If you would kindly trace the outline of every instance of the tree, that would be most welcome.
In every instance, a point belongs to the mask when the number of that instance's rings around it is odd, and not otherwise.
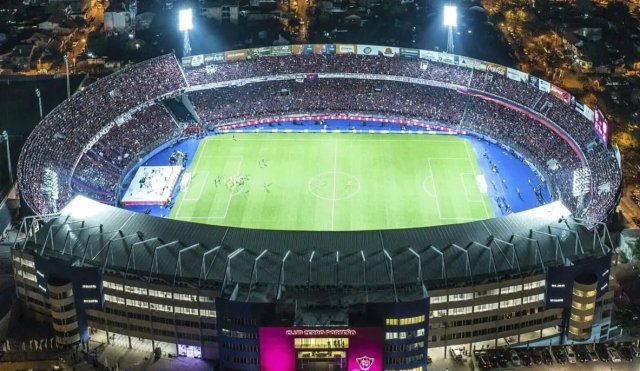
[[[630,251],[630,255],[631,260],[640,260],[640,238],[637,238],[634,243],[629,245]]]
[[[628,304],[623,306],[618,310],[616,314],[619,321],[624,330],[628,332],[628,335],[635,336],[640,335],[640,299],[634,299]]]

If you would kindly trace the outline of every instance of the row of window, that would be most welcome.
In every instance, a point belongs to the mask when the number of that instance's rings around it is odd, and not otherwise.
[[[393,345],[385,345],[385,352],[406,352],[424,348],[425,342],[424,344],[424,340],[419,342],[409,344]]]
[[[547,316],[547,317],[526,321],[520,324],[517,323],[508,325],[470,331],[459,332],[443,334],[439,338],[436,334],[431,337],[431,342],[468,338],[499,333],[528,327],[554,321],[559,318],[555,316]]]
[[[387,318],[386,321],[386,325],[394,326],[397,325],[408,325],[422,323],[425,321],[425,315],[419,315],[419,316],[404,318]]]
[[[170,305],[154,303],[150,303],[145,301],[133,299],[126,299],[113,295],[105,294],[104,297],[106,302],[111,302],[123,305],[126,303],[127,306],[136,307],[167,312],[174,312],[180,314],[198,315],[204,317],[216,317],[216,311],[214,310],[192,308],[182,307],[174,307]]]
[[[224,362],[231,363],[240,364],[255,365],[259,365],[259,358],[251,357],[242,357],[238,356],[224,355],[223,360]]]
[[[461,307],[437,310],[430,312],[430,318],[446,317],[448,310],[448,315],[463,315],[465,314],[481,312],[518,306],[522,304],[527,304],[536,302],[540,302],[544,300],[544,294],[538,294],[520,298],[502,301],[498,303],[490,303],[472,306]]]
[[[257,339],[257,334],[254,332],[246,332],[234,330],[231,330],[223,328],[222,330],[222,334],[227,337],[230,337],[244,339]]]
[[[545,280],[540,280],[538,281],[522,284],[513,285],[505,287],[475,292],[475,298],[479,298],[481,297],[502,294],[507,294],[529,290],[545,286]],[[459,294],[454,294],[446,296],[436,296],[430,298],[430,303],[435,304],[447,302],[448,297],[448,302],[452,302],[470,300],[474,300],[474,293],[461,293]]]
[[[233,351],[246,352],[258,353],[259,352],[258,347],[257,345],[245,344],[228,343],[224,342],[226,343],[222,343],[222,347],[225,349]]]
[[[33,268],[35,267],[34,261],[29,259],[21,258],[17,256],[14,255],[13,258],[14,261],[23,265]]]
[[[134,286],[124,285],[109,281],[104,280],[102,285],[106,288],[112,289],[120,292],[124,291],[135,294],[169,299],[181,301],[200,302],[214,302],[213,298],[207,296],[178,293],[174,293],[172,298],[172,292],[150,289]]]
[[[156,323],[166,324],[180,326],[208,329],[215,329],[216,327],[215,323],[206,321],[190,321],[179,319],[174,320],[173,318],[150,316],[148,314],[136,312],[128,312],[121,310],[113,308],[107,307],[104,312],[128,318],[148,321],[152,321]]]
[[[410,339],[416,337],[424,336],[425,334],[425,330],[424,328],[420,328],[412,331],[390,332],[386,332],[385,335],[385,340],[402,339]]]
[[[395,365],[410,364],[418,362],[423,361],[425,355],[421,353],[416,355],[405,357],[389,357],[385,358],[385,364],[390,365]]]

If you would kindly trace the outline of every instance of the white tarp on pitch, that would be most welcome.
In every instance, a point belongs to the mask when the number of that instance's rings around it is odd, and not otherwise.
[[[163,204],[168,202],[180,176],[182,170],[182,166],[142,166],[137,171],[122,200],[122,204],[127,205],[144,205]]]

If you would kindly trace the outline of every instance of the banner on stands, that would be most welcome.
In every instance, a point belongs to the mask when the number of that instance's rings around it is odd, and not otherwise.
[[[279,46],[275,46],[271,47],[271,55],[276,56],[282,56],[291,55],[292,53],[292,47],[289,45],[283,45]]]
[[[354,44],[336,44],[336,54],[356,54],[356,45]]]
[[[257,48],[249,49],[248,56],[249,59],[254,58],[270,56],[272,55],[271,50],[272,52],[271,47],[260,47],[262,48]]]
[[[486,62],[487,67],[487,71],[505,76],[506,76],[507,72],[507,67],[500,65],[488,62]]]
[[[192,67],[192,61],[193,57],[191,56],[187,57],[183,57],[181,60],[182,65],[185,67]]]
[[[206,64],[219,63],[224,62],[225,58],[225,57],[224,53],[212,53],[208,54],[204,54],[204,63]]]
[[[538,79],[539,84],[538,87],[540,90],[546,93],[549,93],[551,88],[551,87],[550,83],[542,79]]]
[[[314,44],[313,46],[314,54],[322,54],[326,55],[335,54],[336,52],[335,44]]]
[[[237,50],[227,51],[223,54],[225,54],[225,61],[229,61],[246,60],[247,58],[247,50],[245,49],[240,49],[242,50]]]
[[[473,69],[482,71],[486,71],[488,69],[487,68],[486,64],[482,61],[475,59],[461,56],[459,61],[459,65],[465,67]]]
[[[524,72],[510,68],[507,68],[507,77],[510,79],[517,81],[526,83],[527,81],[528,83],[528,74]]]
[[[406,58],[419,58],[419,50],[417,49],[400,48],[399,51],[400,56]]]
[[[433,61],[438,61],[439,59],[439,53],[434,51],[428,50],[420,50],[419,53],[419,55],[421,59],[425,59]]]
[[[574,109],[590,121],[593,122],[594,120],[594,111],[589,107],[587,105],[580,102],[574,97],[572,96],[571,100],[571,104]]]
[[[396,47],[375,46],[373,45],[357,45],[357,54],[362,55],[381,55],[389,57],[392,57],[400,53],[400,49]]]
[[[292,54],[299,55],[306,55],[313,54],[314,52],[314,46],[311,44],[301,44],[299,45],[292,45]]]
[[[552,84],[551,83],[550,94],[563,101],[565,104],[570,105],[571,103],[571,94],[566,91],[563,89]]]

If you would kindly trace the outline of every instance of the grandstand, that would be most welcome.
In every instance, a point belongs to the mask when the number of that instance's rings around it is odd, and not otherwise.
[[[618,203],[622,184],[619,154],[594,132],[596,112],[553,84],[513,69],[469,58],[431,51],[355,45],[296,45],[257,51],[240,50],[185,58],[180,64],[172,54],[155,58],[101,79],[55,108],[31,134],[19,159],[18,178],[22,198],[37,215],[23,222],[24,232],[40,228],[30,239],[15,246],[13,258],[19,296],[31,310],[49,321],[53,317],[50,292],[71,286],[76,322],[70,332],[53,323],[59,343],[69,344],[88,338],[87,327],[149,340],[150,348],[160,344],[168,353],[179,354],[184,347],[197,347],[203,357],[219,360],[224,369],[270,370],[269,359],[261,358],[259,333],[265,328],[313,326],[318,329],[340,326],[353,340],[352,356],[357,356],[358,332],[370,327],[383,328],[374,353],[384,358],[384,370],[426,368],[426,349],[473,343],[517,336],[518,341],[545,339],[607,340],[610,302],[609,275],[612,243],[604,223]],[[496,219],[437,227],[349,232],[288,232],[200,225],[138,214],[101,204],[120,205],[124,185],[148,158],[183,142],[196,147],[205,136],[256,130],[267,136],[269,124],[288,122],[291,131],[308,132],[310,126],[330,120],[385,123],[388,127],[378,133],[393,131],[419,134],[461,134],[496,144],[531,167],[548,185],[554,202],[531,210]],[[596,276],[593,303],[598,309],[589,321],[576,322],[571,309],[573,279],[586,273]],[[346,132],[369,133],[371,128],[350,127]]]

